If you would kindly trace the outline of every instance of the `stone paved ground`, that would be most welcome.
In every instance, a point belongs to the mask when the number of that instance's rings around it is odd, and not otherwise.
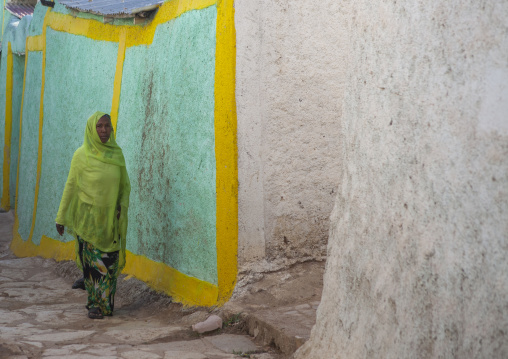
[[[75,358],[86,359],[101,358],[150,359],[154,358],[177,359],[208,359],[239,358],[236,354],[260,352],[256,354],[250,354],[251,358],[267,359],[282,358],[276,353],[265,353],[268,349],[255,344],[249,336],[221,331],[209,336],[198,335],[190,330],[190,325],[205,319],[210,314],[203,310],[183,308],[177,304],[166,302],[162,305],[146,300],[146,295],[136,296],[136,291],[122,291],[122,287],[128,287],[128,280],[120,280],[114,316],[99,320],[87,319],[85,306],[86,291],[70,289],[73,279],[58,276],[56,262],[39,258],[17,258],[10,253],[8,247],[12,234],[12,213],[2,213],[0,217],[0,358]]]
[[[222,309],[226,316],[230,316],[236,313],[240,313],[248,331],[258,343],[274,346],[285,355],[290,356],[310,337],[311,330],[316,321],[316,311],[321,299],[325,261],[300,263],[285,269],[271,272],[257,273],[252,272],[239,274],[239,280],[232,299]]]

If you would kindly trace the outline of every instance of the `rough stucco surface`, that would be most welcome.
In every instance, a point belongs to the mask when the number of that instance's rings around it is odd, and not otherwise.
[[[134,253],[169,265],[182,273],[217,285],[215,145],[214,110],[215,103],[214,88],[217,7],[211,6],[198,11],[191,11],[158,27],[152,45],[127,48],[124,62],[117,134],[117,140],[124,152],[132,186],[127,249]],[[73,240],[71,236],[59,237],[55,229],[54,221],[68,173],[73,153],[83,142],[86,119],[95,111],[111,112],[118,48],[118,43],[101,41],[48,29],[46,33],[46,56],[42,153],[42,166],[36,214],[32,240],[37,245],[43,236],[63,241]],[[36,183],[38,147],[42,52],[29,52],[23,116],[18,208],[19,232],[23,240],[29,239],[32,222]],[[42,19],[45,13],[39,7],[29,28],[30,35],[41,33]],[[13,149],[18,150],[18,139],[14,140]],[[15,176],[10,185],[15,189]]]
[[[122,85],[122,99],[120,107],[118,127],[119,143],[124,149],[132,186],[129,220],[128,249],[137,254],[166,263],[183,273],[217,285],[216,218],[216,201],[214,115],[215,34],[217,11],[215,5],[202,10],[189,12],[167,23],[158,26],[153,42],[149,47],[141,46],[127,49]]]
[[[10,169],[9,175],[10,179],[9,186],[9,202],[11,207],[14,207],[15,190],[19,137],[19,122],[23,85],[24,63],[24,56],[15,54],[18,52],[24,52],[24,38],[29,23],[29,19],[22,21],[15,17],[9,14],[6,18],[6,22],[2,46],[1,65],[0,69],[2,74],[6,74],[8,44],[11,43],[13,70],[12,78],[13,82],[12,95],[12,129],[11,136]],[[5,122],[6,80],[6,76],[2,76],[0,80],[0,117],[4,125]],[[5,128],[3,125],[0,133],[1,138],[0,143],[2,150],[4,149],[5,136]],[[3,153],[0,160],[0,168],[3,168]],[[3,180],[0,186],[0,191],[3,191]],[[20,45],[21,39],[23,37],[23,46]]]
[[[36,173],[38,149],[38,137],[40,96],[42,57],[42,52],[30,52],[28,56],[25,91],[23,109],[20,158],[19,159],[19,182],[17,205],[16,209],[19,221],[19,233],[23,239],[28,240],[32,221],[35,193]]]
[[[336,155],[344,161],[336,204],[331,217],[332,226],[322,300],[310,341],[298,352],[297,358],[452,358],[506,358],[508,354],[508,248],[508,127],[506,119],[508,98],[508,2],[470,0],[428,1],[357,1],[342,1],[336,21],[345,25],[351,36],[342,44],[349,55],[350,68],[343,111],[341,138],[343,145]]]
[[[84,135],[87,118],[96,111],[110,112],[113,93],[113,82],[116,66],[116,56],[118,44],[114,43],[93,41],[84,37],[67,34],[48,29],[47,33],[45,89],[44,94],[44,115],[42,153],[42,167],[36,219],[32,241],[38,245],[43,235],[53,238],[59,238],[54,225],[56,216],[67,177],[74,151],[83,144]],[[70,235],[67,240],[73,239]]]
[[[2,76],[0,79],[0,117],[2,120],[2,124],[0,127],[0,147],[2,150],[2,154],[0,157],[0,172],[2,172],[2,179],[3,177],[3,166],[4,160],[3,155],[3,151],[5,144],[5,116],[6,94],[6,77]],[[0,57],[0,74],[6,74],[7,62],[7,43],[2,44],[2,51]],[[3,196],[3,179],[0,183],[0,197]]]
[[[25,55],[21,56],[13,54],[13,84],[12,107],[12,124],[11,145],[10,184],[9,190],[10,192],[10,202],[12,208],[15,202],[16,182],[18,157],[19,145],[19,125],[23,86]]]
[[[339,47],[336,18],[338,4],[333,1],[321,2],[318,7],[314,1],[264,0],[240,0],[235,2],[235,23],[237,38],[237,82],[236,93],[238,120],[239,182],[239,262],[243,267],[268,261],[272,265],[283,264],[307,258],[319,258],[325,254],[329,224],[328,218],[332,208],[338,181],[339,159],[336,155],[339,147],[339,121],[343,92],[343,82],[336,80],[344,77],[344,54]]]

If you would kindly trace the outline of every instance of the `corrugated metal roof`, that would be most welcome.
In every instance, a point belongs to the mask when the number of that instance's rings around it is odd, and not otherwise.
[[[26,4],[6,3],[5,6],[6,10],[10,12],[12,14],[19,18],[21,18],[27,15],[33,15],[34,10],[34,6],[32,5]]]
[[[128,15],[133,16],[137,13],[152,10],[160,6],[165,0],[59,0],[60,3],[70,8],[85,12],[89,12],[100,15],[113,16],[124,16]]]

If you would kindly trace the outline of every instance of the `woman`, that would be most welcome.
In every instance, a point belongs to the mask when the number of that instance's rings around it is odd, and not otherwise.
[[[65,226],[77,240],[77,263],[83,270],[88,299],[87,306],[89,319],[102,319],[104,315],[112,315],[117,278],[125,264],[125,250],[127,226],[127,214],[129,202],[130,184],[126,170],[124,157],[121,149],[116,142],[109,115],[97,111],[88,119],[83,145],[75,151],[56,219],[56,227],[59,234],[63,235]]]

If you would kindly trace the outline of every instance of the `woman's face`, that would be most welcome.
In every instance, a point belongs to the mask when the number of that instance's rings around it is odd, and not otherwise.
[[[100,118],[96,125],[96,129],[100,139],[102,143],[106,143],[109,140],[112,129],[111,120],[110,122],[110,117],[105,115]]]

